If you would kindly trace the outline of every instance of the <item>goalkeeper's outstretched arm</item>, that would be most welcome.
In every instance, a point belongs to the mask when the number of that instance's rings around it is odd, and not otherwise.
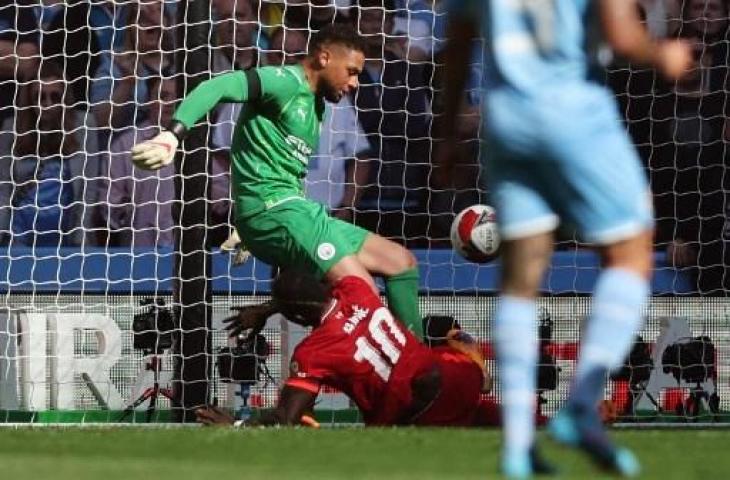
[[[181,102],[174,115],[170,125],[164,127],[160,134],[149,140],[134,146],[132,150],[132,160],[138,168],[154,170],[170,164],[173,160],[178,145],[184,138],[190,128],[201,118],[214,108],[219,102],[233,102],[240,103],[250,101],[260,96],[261,88],[259,76],[253,69],[248,71],[237,71],[217,76],[201,83]]]

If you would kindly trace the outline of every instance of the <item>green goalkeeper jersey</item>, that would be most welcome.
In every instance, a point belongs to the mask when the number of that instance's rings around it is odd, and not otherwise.
[[[324,110],[324,100],[313,95],[301,65],[279,67],[264,67],[254,70],[260,80],[260,94],[249,102],[249,87],[246,75],[242,70],[217,76],[200,84],[185,98],[175,112],[174,118],[190,128],[202,117],[220,102],[247,102],[236,124],[231,149],[233,191],[238,218],[248,217],[290,198],[303,196],[303,179],[306,174],[309,157],[317,147]]]

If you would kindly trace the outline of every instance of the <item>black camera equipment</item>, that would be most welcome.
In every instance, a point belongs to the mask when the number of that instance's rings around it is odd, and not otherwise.
[[[259,333],[252,337],[239,338],[235,347],[222,347],[218,350],[217,357],[218,371],[221,381],[231,383],[239,383],[254,384],[262,378],[271,379],[265,360],[270,352],[269,346],[264,336]]]
[[[710,338],[706,336],[701,336],[688,339],[684,339],[667,346],[662,356],[663,369],[664,373],[669,373],[673,375],[677,381],[684,380],[691,383],[702,382],[715,375],[715,347]]]
[[[672,375],[679,384],[681,380],[695,384],[690,390],[690,395],[684,407],[677,413],[686,415],[691,418],[696,418],[699,412],[701,404],[705,401],[710,411],[714,414],[719,413],[719,397],[716,392],[708,394],[701,385],[710,379],[714,381],[716,374],[715,366],[716,350],[714,344],[708,336],[699,336],[690,338],[682,339],[666,347],[662,356],[663,371]]]
[[[447,335],[450,330],[455,329],[460,329],[460,326],[453,316],[445,315],[429,315],[422,318],[425,344],[429,347],[434,347],[448,344],[447,343]]]
[[[133,336],[133,348],[143,351],[146,356],[145,367],[137,378],[142,378],[145,371],[152,371],[152,385],[142,391],[139,397],[126,407],[118,421],[122,421],[140,405],[146,401],[150,401],[147,411],[146,418],[147,423],[151,420],[154,413],[159,394],[173,401],[172,389],[160,387],[160,373],[162,366],[161,354],[172,346],[172,337],[175,326],[175,319],[170,309],[166,307],[164,299],[156,298],[145,298],[140,301],[140,306],[149,307],[146,311],[134,315],[132,324]]]
[[[134,337],[133,344],[133,348],[149,352],[161,353],[172,346],[172,336],[175,326],[174,318],[172,312],[165,305],[164,299],[156,298],[145,298],[140,301],[140,306],[145,306],[149,308],[145,311],[134,315],[132,324],[132,328]]]
[[[217,365],[220,378],[222,382],[238,384],[237,396],[241,397],[242,404],[237,413],[237,417],[242,420],[247,420],[251,415],[249,400],[252,388],[262,378],[268,381],[274,382],[265,361],[270,352],[270,348],[266,339],[261,333],[246,336],[240,335],[236,338],[236,347],[221,347],[217,353]]]
[[[616,381],[627,381],[629,385],[630,403],[629,401],[625,410],[618,414],[628,416],[632,416],[635,410],[635,402],[643,392],[658,410],[660,408],[658,403],[654,397],[645,389],[647,385],[654,367],[654,363],[651,357],[651,344],[644,341],[643,337],[637,335],[634,343],[630,352],[620,367],[611,373],[610,378]]]
[[[553,342],[552,341],[554,323],[549,313],[545,309],[541,309],[538,316],[538,344],[539,350],[537,370],[537,414],[542,416],[542,406],[547,404],[548,400],[544,396],[545,392],[555,390],[558,383],[558,376],[561,369],[557,365],[555,356],[552,351]]]
[[[643,337],[637,335],[635,341],[629,354],[620,367],[611,373],[611,379],[627,381],[631,384],[636,384],[648,381],[654,366],[651,356],[651,344],[643,340]]]
[[[561,370],[557,365],[555,357],[552,352],[552,340],[554,323],[549,313],[545,310],[541,310],[538,320],[539,360],[538,361],[537,386],[539,392],[551,391],[557,389],[558,375]]]

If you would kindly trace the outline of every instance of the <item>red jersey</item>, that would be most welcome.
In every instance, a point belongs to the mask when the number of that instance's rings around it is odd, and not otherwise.
[[[465,427],[474,425],[478,417],[477,412],[481,407],[481,393],[484,377],[481,369],[475,361],[467,355],[448,346],[441,346],[430,349],[436,359],[441,371],[441,388],[439,394],[427,410],[413,420],[414,425],[431,426],[461,426]]]
[[[366,424],[375,425],[387,425],[401,422],[412,403],[411,380],[436,368],[436,356],[400,323],[392,315],[365,281],[356,277],[346,277],[337,282],[331,293],[333,299],[319,326],[297,346],[292,357],[291,374],[285,385],[318,393],[322,384],[334,387],[349,396],[361,410]]]

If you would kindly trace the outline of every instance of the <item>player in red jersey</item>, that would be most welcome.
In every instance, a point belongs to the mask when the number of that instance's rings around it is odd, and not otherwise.
[[[279,276],[272,287],[273,301],[266,304],[247,308],[231,319],[234,335],[249,327],[257,334],[269,316],[278,311],[297,324],[314,327],[311,333],[297,346],[292,357],[290,376],[283,386],[277,407],[269,414],[257,420],[255,424],[299,424],[304,414],[310,411],[321,387],[326,385],[342,391],[357,404],[367,425],[402,425],[465,426],[494,422],[493,405],[481,400],[481,393],[491,382],[478,349],[469,336],[458,330],[449,331],[445,345],[430,348],[421,343],[389,311],[366,283],[357,277],[345,277],[335,284],[329,295],[314,278],[289,272]],[[221,409],[211,407],[197,411],[199,420],[205,424],[233,423],[233,418]]]

